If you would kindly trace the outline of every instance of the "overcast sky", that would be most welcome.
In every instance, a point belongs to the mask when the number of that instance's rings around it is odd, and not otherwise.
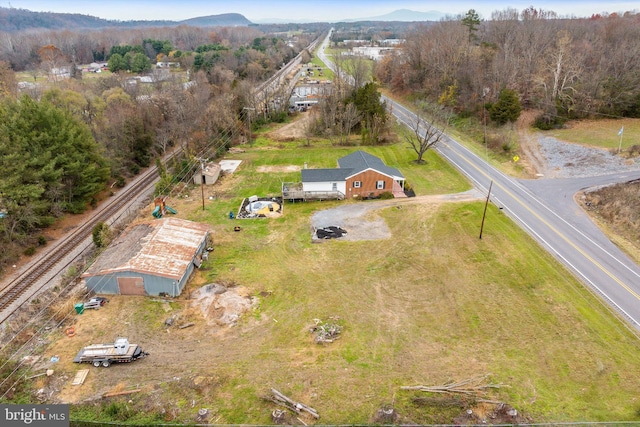
[[[553,11],[562,16],[585,17],[596,13],[609,12],[640,11],[640,1],[548,0],[477,0],[473,1],[413,0],[322,0],[316,1],[294,0],[187,0],[178,1],[157,0],[0,0],[0,6],[39,11],[70,13],[79,13],[112,20],[168,20],[177,21],[196,17],[228,13],[240,13],[252,22],[258,22],[268,19],[285,19],[297,22],[336,22],[347,19],[367,18],[383,15],[399,9],[407,9],[423,12],[437,11],[450,15],[463,14],[470,9],[475,9],[484,19],[489,19],[493,11],[514,8],[520,11],[530,6]]]

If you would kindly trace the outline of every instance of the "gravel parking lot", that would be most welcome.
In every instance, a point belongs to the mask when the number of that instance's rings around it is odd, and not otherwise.
[[[376,212],[381,209],[391,207],[400,208],[404,205],[413,204],[429,204],[434,205],[449,202],[478,200],[484,197],[475,189],[462,193],[443,195],[419,196],[410,198],[366,201],[355,203],[347,203],[335,208],[319,211],[313,214],[311,221],[314,229],[336,226],[346,230],[347,234],[341,237],[340,240],[353,241],[387,239],[391,237],[391,233],[385,221]],[[314,237],[314,241],[323,241]]]
[[[537,137],[539,152],[544,161],[544,171],[540,172],[546,178],[571,178],[604,175],[621,172],[627,170],[640,170],[640,159],[625,159],[612,153],[608,150],[588,147],[577,144],[566,143],[555,138],[541,135]]]

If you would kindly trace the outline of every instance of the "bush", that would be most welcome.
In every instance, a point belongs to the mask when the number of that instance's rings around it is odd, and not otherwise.
[[[640,145],[633,145],[628,149],[629,157],[636,157],[640,156]]]
[[[107,246],[110,240],[110,235],[111,233],[108,225],[104,222],[100,222],[95,225],[92,231],[92,238],[95,245],[99,248]]]
[[[105,414],[108,414],[109,419],[113,419],[121,421],[125,421],[132,417],[134,414],[133,410],[124,402],[114,401],[109,404],[105,409]]]
[[[387,199],[393,199],[394,197],[394,195],[390,192],[386,191],[388,192],[384,192],[382,193],[377,197],[380,199],[386,200]]]
[[[23,253],[27,256],[31,256],[35,254],[36,250],[35,247],[31,246],[27,248],[26,248]]]
[[[115,177],[115,184],[118,188],[122,188],[126,185],[126,181],[124,177],[121,175],[119,175]]]
[[[553,116],[546,114],[542,114],[535,119],[534,123],[534,127],[535,127],[541,130],[546,130],[557,129],[562,127],[566,121],[566,119],[557,116]]]
[[[47,242],[47,240],[45,236],[41,235],[39,236],[38,237],[38,245],[41,246],[46,246]]]

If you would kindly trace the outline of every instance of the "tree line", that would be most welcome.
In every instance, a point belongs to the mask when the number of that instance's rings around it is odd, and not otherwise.
[[[301,33],[288,41],[247,28],[219,28],[216,32],[185,28],[162,32],[163,38],[136,31],[121,39],[131,40],[129,44],[109,40],[110,30],[102,33],[102,45],[86,50],[87,59],[95,59],[94,52],[107,52],[106,57],[141,56],[182,60],[179,68],[153,77],[152,83],[144,84],[133,78],[137,73],[123,68],[88,79],[81,74],[65,79],[40,79],[37,84],[18,89],[14,62],[0,61],[0,241],[4,249],[0,254],[0,269],[21,252],[33,253],[35,247],[46,242],[38,233],[62,215],[81,212],[95,205],[103,193],[113,186],[120,186],[173,147],[181,147],[184,154],[169,170],[161,169],[163,184],[170,184],[191,175],[194,156],[214,158],[242,139],[246,132],[242,114],[258,81],[275,72],[282,63],[296,54],[317,35]],[[35,67],[44,71],[70,64],[79,59],[79,46],[72,45],[77,36],[70,34],[68,40],[56,33],[54,37],[42,39],[30,50]],[[213,61],[206,60],[211,53],[221,54]],[[200,54],[205,60],[199,63],[195,60]],[[183,42],[191,36],[190,44]],[[177,46],[187,47],[182,52]]]
[[[494,12],[489,20],[481,20],[474,9],[462,16],[427,25],[416,26],[406,34],[404,46],[397,55],[390,55],[377,65],[375,75],[380,82],[398,93],[411,94],[412,98],[425,100],[451,109],[460,115],[481,115],[484,107],[498,101],[502,90],[513,90],[524,107],[539,110],[537,125],[548,128],[560,124],[565,120],[597,116],[640,117],[640,36],[640,14],[634,13],[598,15],[582,19],[559,18],[556,13],[531,7],[521,11],[510,8]]]

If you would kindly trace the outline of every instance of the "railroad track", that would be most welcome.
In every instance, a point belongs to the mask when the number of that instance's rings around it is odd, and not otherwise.
[[[21,297],[26,294],[35,294],[43,285],[36,288],[36,284],[42,276],[49,272],[85,240],[90,236],[95,225],[101,222],[106,222],[133,200],[137,199],[143,191],[159,179],[155,165],[144,172],[129,186],[110,199],[109,203],[94,216],[63,239],[53,250],[49,250],[40,260],[29,267],[6,285],[4,293],[0,293],[0,323],[11,316],[20,306],[14,307],[10,310],[13,304]]]

